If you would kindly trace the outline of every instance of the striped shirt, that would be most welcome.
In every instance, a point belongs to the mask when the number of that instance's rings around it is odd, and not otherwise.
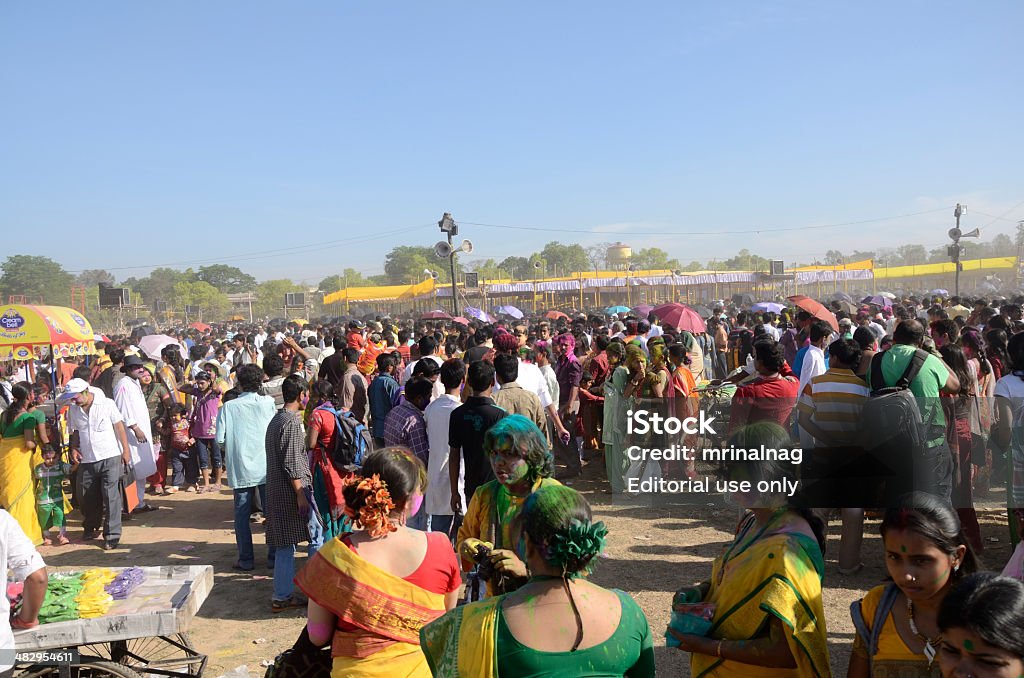
[[[851,370],[842,368],[832,368],[823,374],[812,378],[804,388],[798,401],[797,407],[799,412],[809,414],[814,424],[828,435],[828,439],[815,441],[820,445],[828,447],[858,446],[861,441],[861,416],[863,407],[870,394],[870,390],[864,381],[855,375]]]

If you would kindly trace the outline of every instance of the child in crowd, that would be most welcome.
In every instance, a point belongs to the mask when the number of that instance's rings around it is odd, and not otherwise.
[[[171,442],[174,451],[184,468],[184,474],[187,491],[196,492],[198,488],[199,471],[197,453],[192,451],[195,441],[190,434],[190,422],[187,416],[187,410],[183,404],[173,404],[170,411],[171,423]]]
[[[43,462],[35,467],[34,473],[37,484],[36,492],[37,512],[43,537],[43,545],[53,545],[49,530],[55,527],[59,530],[57,543],[63,546],[69,543],[66,533],[66,526],[64,510],[63,480],[71,476],[78,465],[59,462],[57,452],[51,448],[47,448],[42,451]]]

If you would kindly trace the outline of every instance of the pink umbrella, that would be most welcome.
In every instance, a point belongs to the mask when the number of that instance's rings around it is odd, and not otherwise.
[[[468,326],[469,322],[469,320],[461,316],[456,316],[451,319],[453,322]]]
[[[453,316],[441,310],[435,310],[423,314],[421,317],[422,320],[451,320]]]
[[[668,303],[654,307],[652,311],[664,324],[673,326],[677,329],[689,331],[693,333],[702,334],[707,331],[706,323],[696,311],[683,304],[677,303]]]

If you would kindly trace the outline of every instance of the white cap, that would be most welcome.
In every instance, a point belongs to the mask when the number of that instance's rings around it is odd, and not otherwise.
[[[74,378],[67,383],[58,398],[58,400],[68,400],[79,394],[88,390],[89,384],[85,380],[78,378]]]

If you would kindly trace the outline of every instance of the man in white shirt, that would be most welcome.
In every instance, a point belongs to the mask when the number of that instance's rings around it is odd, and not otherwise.
[[[461,521],[461,516],[453,514],[451,507],[451,480],[449,476],[449,428],[451,413],[462,404],[459,395],[459,390],[465,378],[466,368],[462,360],[452,359],[442,364],[439,382],[443,385],[444,393],[427,406],[423,414],[426,423],[429,451],[427,468],[428,480],[425,505],[429,520],[429,530],[447,533],[453,543]],[[464,495],[464,469],[460,466],[459,492],[463,507],[467,505]]]
[[[824,321],[816,321],[809,327],[809,344],[801,366],[799,393],[803,393],[806,386],[813,378],[825,374],[826,368],[824,350],[832,335],[832,327]],[[815,446],[813,438],[801,428],[800,433],[801,442],[806,449],[811,449]]]
[[[557,406],[557,390],[554,401],[546,378],[537,365],[519,359],[518,375],[516,382],[525,390],[536,393],[552,424],[557,437],[566,441],[570,439],[571,435],[561,422]],[[497,354],[518,355],[518,341],[515,336],[507,333],[496,334],[493,340],[494,349]],[[500,386],[496,384],[494,392],[500,391]],[[557,379],[555,383],[557,388]]]
[[[7,675],[13,665],[14,639],[12,629],[29,629],[38,626],[38,613],[43,603],[48,584],[48,580],[45,563],[19,525],[7,511],[0,509],[0,571],[13,573],[15,581],[24,582],[21,607],[17,616],[10,617],[10,605],[6,595],[0,596],[0,675]]]
[[[142,513],[156,510],[156,507],[148,505],[145,500],[146,479],[157,471],[157,455],[154,448],[149,411],[139,381],[147,369],[139,357],[125,357],[120,371],[129,377],[120,380],[114,393],[114,401],[124,420],[124,427],[132,431],[133,435],[129,440],[135,472],[138,503],[135,512]]]
[[[78,482],[78,495],[83,515],[83,540],[87,541],[95,538],[102,522],[105,551],[118,548],[121,537],[122,500],[119,484],[123,466],[131,463],[131,454],[123,418],[114,401],[105,397],[101,390],[90,387],[86,381],[77,378],[69,380],[58,400],[72,402],[68,412],[68,429],[70,434],[77,434],[77,444],[72,440],[74,461],[80,462]]]
[[[437,344],[433,336],[427,335],[419,340],[420,359],[409,363],[403,371],[399,380],[402,387],[412,377],[416,364],[421,360],[432,360],[440,367],[444,362],[439,356],[435,355]],[[443,387],[439,379],[434,384],[434,389],[432,395],[432,400],[440,397],[443,393]]]

